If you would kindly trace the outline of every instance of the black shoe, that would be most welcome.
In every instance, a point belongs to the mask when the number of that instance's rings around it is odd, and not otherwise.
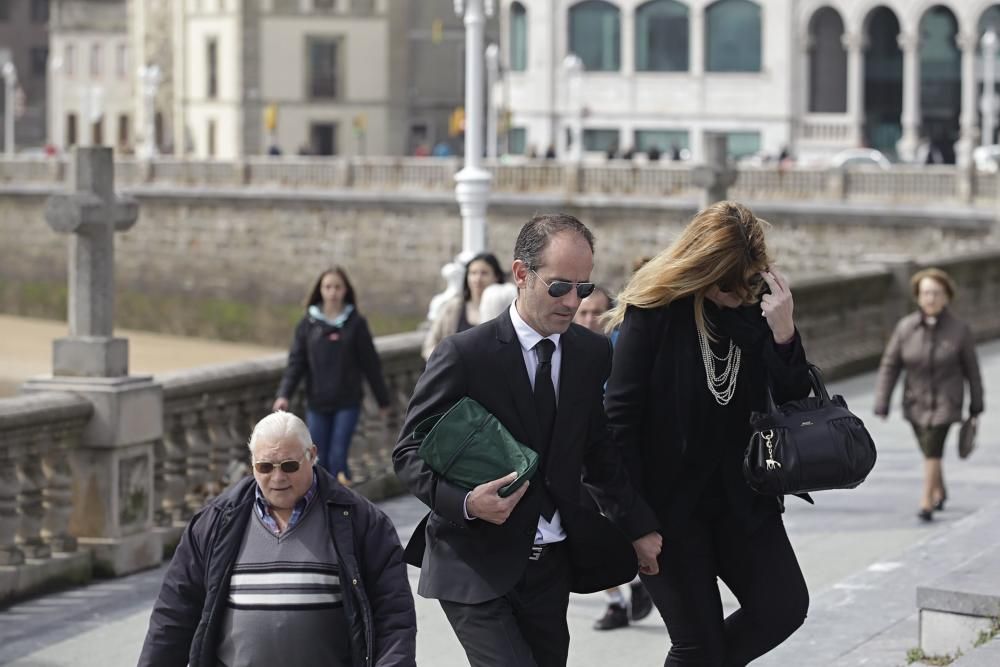
[[[595,621],[593,628],[596,630],[610,630],[628,626],[629,622],[628,613],[625,607],[617,604],[610,604],[607,609],[603,617]]]
[[[925,522],[930,522],[933,518],[933,514],[932,510],[922,509],[917,514],[919,519]]]
[[[630,586],[631,592],[630,617],[632,621],[637,621],[643,619],[650,614],[653,608],[653,603],[651,597],[645,587],[642,583],[632,583]]]
[[[947,494],[946,490],[943,490],[941,499],[937,502],[934,508],[937,511],[944,511],[945,502],[947,499]]]

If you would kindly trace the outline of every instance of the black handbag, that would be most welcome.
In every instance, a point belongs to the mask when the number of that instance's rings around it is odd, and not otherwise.
[[[752,412],[750,421],[753,433],[745,453],[743,469],[745,480],[756,493],[768,495],[801,494],[815,491],[854,488],[864,481],[876,463],[876,447],[862,420],[848,410],[845,400],[839,395],[829,396],[818,367],[809,365],[809,373],[814,395],[776,406],[769,386],[767,390],[767,413]]]

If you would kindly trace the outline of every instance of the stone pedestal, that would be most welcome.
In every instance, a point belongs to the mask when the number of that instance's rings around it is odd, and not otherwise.
[[[94,414],[83,433],[80,445],[70,455],[73,484],[69,531],[93,554],[95,571],[103,575],[118,576],[157,565],[162,561],[163,536],[153,528],[153,442],[163,436],[163,408],[162,387],[146,376],[108,378],[56,377],[30,380],[21,388],[25,392],[52,391],[69,391],[86,398],[94,407]]]

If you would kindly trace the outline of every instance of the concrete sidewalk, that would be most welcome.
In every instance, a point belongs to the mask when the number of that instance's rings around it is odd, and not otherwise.
[[[817,494],[815,508],[792,499],[784,518],[811,591],[812,602],[807,622],[787,643],[753,664],[786,667],[840,665],[905,666],[907,649],[917,646],[915,589],[979,552],[986,545],[1000,544],[1000,522],[994,521],[1000,498],[1000,410],[993,408],[1000,395],[1000,342],[980,347],[988,410],[982,421],[980,448],[968,462],[956,459],[953,433],[947,445],[945,471],[950,497],[946,510],[926,525],[915,518],[921,485],[921,459],[908,426],[896,412],[888,422],[871,417],[874,376],[869,374],[831,385],[831,391],[845,395],[851,407],[865,419],[879,447],[879,462],[870,478],[857,490]],[[0,612],[0,663],[29,667],[135,665],[162,569],[33,600]],[[656,613],[630,628],[600,634],[589,628],[606,604],[602,595],[573,596],[568,610],[572,639],[569,665],[659,665],[667,651],[668,637]],[[464,655],[436,602],[417,598],[419,663],[439,667],[465,666]],[[423,505],[409,497],[383,502],[405,542],[424,511]],[[736,608],[734,600],[725,592],[726,611]],[[411,582],[415,589],[417,572],[411,569]]]

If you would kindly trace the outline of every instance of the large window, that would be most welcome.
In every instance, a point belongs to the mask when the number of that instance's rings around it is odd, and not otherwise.
[[[523,4],[515,2],[511,5],[510,12],[509,56],[510,62],[510,70],[515,71],[524,71],[527,67],[527,33],[528,29],[527,12]]]
[[[585,69],[589,71],[616,71],[620,69],[620,12],[616,7],[602,0],[587,0],[571,7],[569,14],[569,39],[570,51],[582,59]]]
[[[49,0],[32,0],[31,5],[31,18],[33,23],[47,23],[49,19]]]
[[[336,98],[339,92],[338,61],[339,39],[313,38],[308,40],[309,70],[309,93],[311,98]]]
[[[218,97],[218,41],[214,38],[210,38],[206,43],[206,97],[209,99],[214,99]]]
[[[809,58],[809,112],[842,113],[847,110],[847,56],[843,44],[843,22],[838,12],[830,7],[823,7],[816,12],[810,21],[809,32],[812,46]]]
[[[48,60],[48,55],[49,51],[47,47],[33,47],[30,49],[31,69],[31,73],[33,77],[45,77],[46,71]]]
[[[706,70],[717,72],[757,72],[761,70],[761,15],[760,8],[756,3],[749,0],[719,0],[707,8],[705,21],[706,41]]]
[[[511,128],[508,133],[508,148],[507,152],[510,154],[524,154],[526,151],[526,137],[527,135],[526,128],[520,127],[522,128]]]
[[[689,23],[687,7],[676,0],[652,0],[637,8],[635,16],[636,31],[635,38],[635,62],[637,71],[687,71],[689,66]]]
[[[90,52],[90,75],[95,78],[100,77],[102,69],[102,52],[100,44],[92,44]]]
[[[648,153],[653,149],[662,154],[672,155],[675,151],[680,151],[689,148],[689,133],[685,130],[636,130],[634,144],[637,152]]]
[[[585,151],[606,152],[611,150],[618,151],[619,147],[619,129],[585,129],[583,133],[583,142]]]
[[[726,134],[727,144],[727,152],[730,158],[737,160],[743,157],[749,156],[759,152],[761,149],[761,140],[760,133],[756,132],[731,132]]]

